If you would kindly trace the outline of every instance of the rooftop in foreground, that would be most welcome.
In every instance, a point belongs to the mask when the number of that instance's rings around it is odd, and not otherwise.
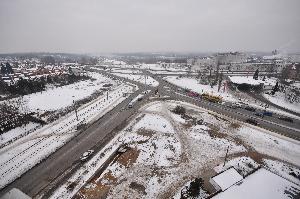
[[[299,185],[293,183],[265,169],[261,168],[254,173],[239,182],[238,182],[226,190],[216,195],[213,199],[230,199],[234,198],[253,199],[253,198],[258,199],[273,198],[271,199],[295,198],[293,199],[299,198],[300,194],[300,189]]]

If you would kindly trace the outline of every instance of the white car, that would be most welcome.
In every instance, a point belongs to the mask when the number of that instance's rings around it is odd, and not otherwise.
[[[80,158],[81,161],[86,161],[94,152],[94,150],[89,150],[85,152],[84,152]]]
[[[127,144],[123,144],[125,145],[121,145],[118,149],[118,152],[121,153],[125,153],[129,148]]]

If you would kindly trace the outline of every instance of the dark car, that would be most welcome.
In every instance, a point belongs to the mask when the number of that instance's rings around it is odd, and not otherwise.
[[[278,119],[292,123],[293,123],[293,119],[288,117],[278,117]]]
[[[262,113],[255,113],[256,116],[260,117],[264,117],[264,114]]]
[[[248,123],[256,126],[260,124],[255,120],[250,118],[246,119],[245,121]]]
[[[257,111],[256,110],[255,108],[248,106],[246,106],[245,109],[246,110],[253,112]]]

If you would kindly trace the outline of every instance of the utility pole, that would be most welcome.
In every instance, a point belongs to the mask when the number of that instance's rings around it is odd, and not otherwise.
[[[223,166],[224,167],[227,160],[227,158],[229,150],[229,145],[226,152],[224,163]]]
[[[107,92],[107,101],[108,99],[108,90]]]
[[[146,73],[145,75],[145,92],[146,90]]]
[[[74,107],[77,121],[79,121],[78,116],[77,110],[75,102],[75,100],[73,100]]]

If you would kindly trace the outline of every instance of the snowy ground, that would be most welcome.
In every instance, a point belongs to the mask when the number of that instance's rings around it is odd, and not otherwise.
[[[246,94],[237,90],[233,91],[226,88],[224,92],[224,87],[223,85],[218,93],[218,86],[213,86],[213,88],[210,87],[212,86],[199,84],[197,79],[193,78],[189,78],[185,77],[179,78],[175,76],[169,76],[164,78],[167,81],[179,87],[191,89],[192,91],[197,92],[201,94],[206,92],[215,95],[223,97],[223,100],[231,102],[239,102],[255,107],[253,108],[265,109],[265,104],[258,101]],[[289,113],[283,111],[273,107],[269,107],[267,110],[271,111],[278,114],[284,115],[288,117],[292,117],[298,119],[299,119],[299,117]],[[266,82],[273,82],[275,80],[272,78],[268,79],[266,79]],[[298,105],[294,105],[298,107],[295,108],[299,108]]]
[[[210,85],[205,85],[199,84],[198,80],[194,78],[189,78],[185,77],[179,78],[175,76],[167,76],[169,77],[165,77],[164,79],[172,84],[173,84],[180,87],[190,89],[195,92],[202,94],[203,93],[207,93],[218,96],[221,96],[224,100],[233,102],[237,101],[237,99],[229,93],[227,87],[224,91],[224,86],[222,85],[219,92],[218,91],[218,87],[217,85],[212,88],[211,87]]]
[[[243,157],[239,157],[228,160],[225,164],[223,163],[214,168],[214,169],[217,173],[221,173],[219,172],[226,170],[231,167],[233,167],[244,177],[248,175],[253,171],[259,167],[259,164],[249,157],[241,156]]]
[[[300,82],[299,81],[292,84],[290,85],[296,88],[300,89]]]
[[[265,86],[272,87],[276,85],[277,79],[275,78],[265,78],[265,81],[262,80],[263,78],[261,75],[257,80],[253,79],[253,76],[228,76],[231,81],[232,82],[236,84],[244,84],[257,85],[264,84]]]
[[[10,142],[16,139],[25,135],[26,134],[28,134],[33,131],[40,126],[40,125],[36,123],[31,122],[29,123],[16,128],[12,129],[11,130],[1,134],[0,137],[0,146],[1,146],[2,146],[8,142]],[[0,147],[1,149],[2,147]]]
[[[84,105],[78,109],[78,114],[79,120],[77,121],[74,111],[54,122],[44,126],[19,139],[11,144],[1,149],[0,150],[0,169],[1,167],[0,176],[0,188],[2,188],[9,183],[37,164],[43,159],[65,144],[69,140],[76,135],[77,131],[76,129],[79,124],[92,122],[99,118],[112,109],[118,104],[124,100],[123,93],[133,92],[133,87],[125,84],[122,84],[111,91],[108,100],[106,99],[106,95],[100,97]],[[23,132],[9,132],[11,133],[10,137],[18,135]]]
[[[145,83],[150,86],[155,87],[159,85],[159,82],[152,78],[153,77],[147,76],[145,78],[145,75],[136,74],[137,72],[135,74],[125,73],[121,72],[123,73],[119,73],[113,72],[115,73],[111,73],[113,74],[120,77],[126,78],[130,80],[138,82],[142,84],[146,84]]]
[[[80,100],[88,96],[102,88],[104,84],[112,83],[114,87],[118,84],[116,82],[98,73],[92,73],[88,74],[95,80],[90,80],[82,81],[72,84],[60,87],[49,88],[44,91],[27,95],[24,96],[21,101],[24,101],[23,106],[19,108],[21,112],[25,110],[32,112],[37,112],[41,114],[47,111],[54,111],[65,108],[73,104],[73,100],[75,101]],[[18,100],[17,98],[12,100],[13,102]]]
[[[270,158],[284,161],[299,167],[300,143],[280,136],[274,136],[271,132],[229,119],[187,103],[172,101],[153,102],[142,107],[137,115],[112,141],[81,168],[63,185],[53,194],[51,198],[72,198],[75,194],[77,198],[85,198],[92,197],[101,198],[104,194],[109,198],[170,198],[179,194],[181,189],[193,179],[200,177],[206,182],[218,172],[231,165],[239,169],[241,175],[245,176],[266,159]],[[127,143],[131,148],[124,153],[114,156],[114,160],[109,163],[102,173],[95,172],[116,150],[122,143]],[[176,105],[184,106],[188,112],[184,118],[171,112]],[[229,159],[225,167],[223,167],[224,156],[229,147]],[[197,122],[203,120],[202,124]]]
[[[140,74],[143,72],[139,70],[133,70],[121,68],[111,68],[110,72],[112,73],[116,73],[131,74]]]
[[[275,104],[284,108],[291,110],[295,112],[300,113],[300,103],[291,103],[285,100],[285,94],[281,92],[277,92],[273,95],[263,94],[264,97],[268,100],[274,104]]]
[[[188,70],[188,68],[186,67],[175,67],[177,66],[171,67],[163,67],[158,64],[143,64],[139,67],[141,68],[150,70],[148,71],[151,72],[159,71],[174,72],[179,72],[177,71],[183,72],[187,72]]]

